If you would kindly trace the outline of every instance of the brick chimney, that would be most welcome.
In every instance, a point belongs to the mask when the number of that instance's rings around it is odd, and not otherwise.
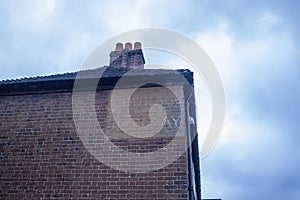
[[[125,69],[144,69],[145,60],[144,59],[143,53],[141,48],[141,44],[140,42],[136,42],[134,43],[134,47],[132,50],[132,44],[130,43],[126,43],[124,49],[122,43],[117,43],[116,46],[115,51],[110,52],[110,67]]]

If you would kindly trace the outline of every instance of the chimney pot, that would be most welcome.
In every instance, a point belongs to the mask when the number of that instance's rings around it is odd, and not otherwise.
[[[110,59],[109,66],[111,67],[125,69],[144,69],[145,60],[144,59],[143,53],[141,47],[141,43],[139,42],[135,42],[134,45],[134,50],[132,50],[132,43],[126,43],[125,45],[125,49],[123,49],[123,44],[121,43],[117,43],[116,46],[115,51],[110,52]]]
[[[116,46],[115,51],[122,51],[123,49],[123,44],[121,43],[117,43]]]
[[[141,49],[141,43],[139,42],[135,42],[134,45],[134,50]]]
[[[130,52],[132,49],[132,43],[126,43],[125,45],[125,49],[129,50]]]

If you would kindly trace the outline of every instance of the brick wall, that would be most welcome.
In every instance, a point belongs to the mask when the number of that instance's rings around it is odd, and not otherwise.
[[[71,198],[78,199],[188,199],[188,189],[187,158],[185,153],[164,168],[149,172],[141,173],[136,173],[117,170],[100,162],[93,153],[86,148],[76,130],[72,110],[72,93],[66,92],[64,93],[32,94],[9,96],[0,96],[0,199],[67,199]],[[185,118],[180,118],[180,126],[178,120],[179,113],[184,115],[184,105],[182,87],[173,88],[182,99],[174,99],[174,94],[162,87],[153,87],[138,89],[130,98],[130,114],[134,122],[140,126],[145,126],[151,122],[149,115],[147,111],[155,103],[162,104],[166,110],[167,119],[163,129],[153,137],[147,138],[137,138],[127,135],[115,124],[111,110],[111,91],[100,91],[96,93],[95,104],[97,119],[106,136],[117,146],[124,150],[135,153],[143,153],[154,152],[172,141],[176,131],[181,131],[181,137],[175,138],[177,146],[173,147],[180,152],[186,148]],[[129,165],[126,159],[114,159],[116,165]],[[165,158],[157,158],[148,162],[152,164],[164,162]],[[114,152],[109,152],[109,147],[107,156],[112,156]],[[126,126],[126,119],[122,120]],[[84,119],[84,115],[78,117]],[[120,99],[124,98],[119,94]],[[148,163],[144,163],[147,168]]]

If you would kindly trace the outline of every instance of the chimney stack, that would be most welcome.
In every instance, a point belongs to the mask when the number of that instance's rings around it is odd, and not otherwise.
[[[123,69],[144,69],[144,66],[145,62],[140,42],[135,42],[134,45],[134,49],[132,49],[132,43],[126,43],[125,46],[124,50],[123,48],[123,44],[121,43],[117,43],[116,46],[115,51],[110,52],[110,67],[118,68]]]

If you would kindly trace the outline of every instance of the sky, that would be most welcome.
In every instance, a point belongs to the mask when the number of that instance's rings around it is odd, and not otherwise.
[[[218,70],[224,85],[226,98],[226,117],[221,138],[213,151],[201,163],[202,185],[202,194],[204,198],[221,198],[225,200],[282,199],[297,200],[300,194],[300,134],[299,130],[300,114],[300,66],[299,46],[300,22],[299,5],[298,1],[254,0],[250,1],[242,0],[223,0],[211,1],[207,0],[189,1],[171,0],[115,1],[28,0],[20,1],[14,0],[8,1],[0,0],[0,80],[77,71],[82,63],[97,46],[114,35],[127,31],[140,28],[155,27],[177,31],[196,41],[209,55]],[[204,123],[203,131],[209,118],[199,114],[199,124]],[[203,101],[205,106],[200,107],[197,112],[207,113],[209,102]],[[164,62],[175,64],[171,59]]]

